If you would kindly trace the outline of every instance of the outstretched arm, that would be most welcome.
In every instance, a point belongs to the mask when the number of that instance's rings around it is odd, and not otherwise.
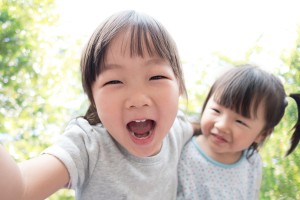
[[[5,199],[21,199],[24,189],[22,182],[22,178],[20,169],[19,168],[15,162],[8,154],[0,144],[0,184],[1,196]]]
[[[6,199],[22,199],[27,200],[44,199],[66,185],[69,181],[69,175],[67,170],[63,163],[62,163],[56,158],[50,155],[45,154],[33,159],[23,162],[18,165],[9,155],[0,144],[0,182],[1,198]]]

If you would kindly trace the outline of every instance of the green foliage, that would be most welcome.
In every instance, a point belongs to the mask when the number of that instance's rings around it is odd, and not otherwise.
[[[43,50],[41,47],[43,40],[38,36],[43,26],[51,25],[55,19],[53,15],[47,15],[51,12],[45,12],[46,9],[51,11],[53,2],[48,0],[38,1],[23,1],[3,0],[0,4],[0,19],[1,23],[0,30],[0,92],[1,96],[0,101],[0,118],[1,124],[0,129],[0,133],[9,133],[12,137],[22,139],[32,139],[32,148],[30,148],[30,152],[37,147],[41,144],[37,137],[39,128],[45,121],[39,118],[46,109],[44,101],[47,97],[43,93],[43,87],[39,72],[42,65],[43,55]],[[9,146],[12,149],[17,146],[24,146],[21,141],[19,145]],[[28,155],[21,154],[21,158],[28,158]],[[18,159],[20,155],[14,157]],[[24,148],[15,148],[19,150]],[[48,144],[45,141],[44,145]]]
[[[289,147],[289,141],[292,132],[291,130],[296,122],[297,114],[296,104],[292,99],[288,99],[289,103],[282,121],[280,123],[276,128],[272,136],[262,149],[261,153],[265,164],[263,174],[264,178],[263,179],[261,191],[261,199],[271,200],[272,199],[287,199],[289,200],[300,199],[300,195],[299,191],[300,187],[300,150],[298,146],[293,153],[287,157],[284,156]],[[300,27],[298,33],[298,38],[293,49],[289,52],[285,52],[286,57],[282,56],[284,63],[288,66],[288,70],[282,72],[278,72],[284,81],[287,94],[300,92]]]
[[[56,28],[55,26],[58,19],[58,14],[56,13],[54,0],[0,0],[0,140],[12,156],[18,161],[25,160],[37,156],[47,147],[51,144],[57,135],[61,134],[68,120],[81,112],[82,104],[85,100],[82,94],[79,73],[79,63],[75,56],[80,49],[78,43],[70,42],[65,36],[61,36],[52,30]],[[73,191],[63,190],[48,198],[52,200],[59,199],[74,199]],[[65,45],[60,45],[63,40]],[[74,114],[74,110],[79,111]]]
[[[74,195],[75,197],[75,194],[73,190],[63,189],[60,190],[56,193],[47,199],[48,200],[73,200],[75,199]]]

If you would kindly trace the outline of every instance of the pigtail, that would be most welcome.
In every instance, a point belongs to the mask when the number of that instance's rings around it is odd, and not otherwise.
[[[296,123],[293,128],[294,130],[294,132],[290,140],[291,145],[289,150],[287,151],[286,156],[287,156],[293,152],[297,146],[299,142],[300,138],[300,93],[297,94],[293,93],[295,94],[290,94],[290,97],[294,99],[296,101],[298,113],[298,118]]]

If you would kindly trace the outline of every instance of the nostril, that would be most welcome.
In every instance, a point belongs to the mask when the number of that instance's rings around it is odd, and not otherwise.
[[[146,95],[142,94],[140,95],[136,95],[133,97],[132,95],[131,97],[127,99],[126,103],[126,107],[129,108],[137,108],[146,107],[151,105],[151,99]]]
[[[130,108],[136,108],[150,106],[147,104],[142,104],[138,105],[140,104],[134,104],[136,105],[131,105]]]

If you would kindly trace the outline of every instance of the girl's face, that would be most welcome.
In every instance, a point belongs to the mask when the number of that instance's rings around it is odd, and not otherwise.
[[[164,138],[170,129],[176,116],[178,108],[178,103],[180,94],[178,82],[169,63],[158,56],[150,56],[146,54],[142,57],[135,56],[131,57],[130,54],[129,44],[124,37],[121,35],[114,39],[110,45],[105,60],[105,69],[98,77],[92,88],[93,95],[98,114],[101,121],[113,138],[133,155],[143,157],[151,156],[156,154],[160,151],[162,144]]]
[[[201,121],[201,128],[203,135],[202,137],[199,137],[199,141],[202,147],[206,152],[210,156],[216,160],[225,163],[231,163],[236,161],[240,158],[242,151],[246,149],[254,142],[260,143],[263,138],[262,133],[265,124],[263,104],[261,102],[258,108],[256,116],[254,118],[253,113],[251,118],[246,118],[232,110],[224,107],[217,103],[212,96],[207,103],[202,116]]]

